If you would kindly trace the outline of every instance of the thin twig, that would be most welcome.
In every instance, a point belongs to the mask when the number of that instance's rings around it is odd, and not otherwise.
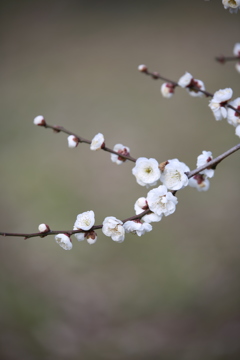
[[[80,144],[81,143],[91,144],[91,141],[83,138],[76,134],[68,130],[61,126],[55,125],[54,126],[46,123],[46,120],[43,125],[39,125],[46,128],[48,128],[53,129],[55,133],[63,132],[64,133],[75,136],[78,140]],[[134,162],[137,160],[129,155],[127,155],[121,154],[105,146],[104,146],[100,149],[105,151],[116,155],[121,158]]]
[[[240,57],[238,56],[226,56],[222,55],[222,56],[215,57],[215,60],[218,61],[218,62],[223,64],[228,61],[240,61]]]
[[[155,80],[159,79],[172,84],[176,87],[179,86],[178,83],[172,80],[166,78],[162,76],[157,72],[150,72],[147,68],[143,70],[141,70],[139,71],[153,78],[151,79],[155,79]],[[202,90],[196,86],[190,85],[189,84],[188,88],[202,93],[205,94],[206,97],[212,97],[215,96],[211,93],[205,90]],[[240,110],[236,108],[235,109],[232,105],[226,104],[225,106],[232,109],[239,114],[240,114]]]

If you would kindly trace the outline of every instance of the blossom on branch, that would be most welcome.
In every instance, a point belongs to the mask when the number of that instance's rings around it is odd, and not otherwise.
[[[237,126],[240,124],[240,114],[234,110],[230,108],[228,108],[227,111],[227,119],[228,123],[236,127]],[[233,106],[235,109],[240,110],[240,97],[239,97],[229,103],[229,105]]]
[[[77,218],[74,224],[73,230],[82,230],[86,231],[92,228],[95,222],[95,215],[93,211],[92,210],[90,211],[84,212],[80,214],[77,215]]]
[[[142,213],[142,212],[148,209],[149,209],[147,201],[147,199],[143,197],[141,197],[136,201],[134,205],[134,209],[137,216],[138,215]],[[160,216],[152,212],[150,212],[142,217],[141,219],[146,222],[149,223],[154,222],[158,222],[162,219],[162,215]]]
[[[40,126],[45,126],[46,124],[44,117],[41,115],[39,115],[35,117],[33,121],[34,124]]]
[[[120,243],[124,241],[125,235],[125,230],[123,226],[123,222],[122,221],[117,219],[116,217],[110,216],[111,217],[106,217],[103,222],[102,232],[107,236],[111,237],[113,241],[119,242]]]
[[[213,152],[207,151],[202,151],[202,154],[198,156],[197,161],[197,165],[196,163],[197,168],[201,167],[201,166],[205,165],[212,160],[213,160],[212,153]],[[205,175],[209,178],[212,178],[214,175],[214,170],[210,168],[206,168],[206,169],[200,172],[200,174],[204,174]]]
[[[125,222],[123,226],[126,232],[127,233],[131,233],[139,235],[137,236],[141,236],[143,235],[147,232],[149,232],[152,230],[152,226],[148,223],[144,222],[143,224],[140,220],[132,220],[134,221],[129,221]]]
[[[159,164],[158,164],[157,160],[152,158],[148,159],[144,157],[141,157],[137,159],[135,166],[132,170],[132,173],[136,178],[137,183],[142,186],[147,186],[147,187],[155,185],[160,178],[161,172],[159,168]]]
[[[58,244],[65,250],[71,250],[72,248],[72,243],[70,237],[66,234],[60,234],[62,233],[55,235],[55,240],[57,244]]]
[[[189,73],[187,72],[179,79],[178,84],[179,86],[186,89],[191,96],[195,97],[199,97],[203,95],[204,94],[196,89],[191,88],[194,87],[204,91],[205,89],[204,83],[200,80],[192,78],[194,77]]]
[[[138,66],[138,70],[141,72],[146,72],[148,70],[146,65],[142,64]]]
[[[201,192],[202,191],[207,191],[209,189],[210,185],[210,183],[206,176],[203,174],[196,174],[196,175],[190,178],[189,181],[189,186],[196,188],[197,190]]]
[[[170,190],[179,190],[182,188],[186,187],[188,184],[188,177],[185,173],[190,171],[189,167],[184,163],[179,161],[178,159],[171,159],[173,160],[169,160],[165,163],[164,164],[162,173],[160,179],[165,186]]]
[[[48,225],[43,223],[44,224],[40,224],[38,227],[39,232],[43,233],[46,232],[50,231],[50,229]]]
[[[70,135],[70,137],[69,135],[67,139],[68,141],[68,146],[69,148],[73,148],[77,147],[78,143],[79,143],[79,139],[75,136],[74,135]]]
[[[114,151],[119,153],[119,156],[115,154],[111,154],[111,161],[114,162],[119,165],[128,160],[120,156],[123,155],[128,156],[130,153],[130,148],[121,144],[116,144],[113,149]]]
[[[104,147],[105,145],[104,138],[103,134],[99,133],[92,139],[92,141],[90,147],[91,150],[95,151],[100,149]]]
[[[171,83],[163,83],[161,86],[160,90],[163,96],[163,97],[167,98],[171,98],[172,97],[174,93],[175,85]]]
[[[178,203],[177,197],[176,197],[170,192],[168,192],[167,188],[165,185],[161,185],[157,188],[153,189],[148,192],[147,197],[147,202],[150,210],[156,214],[160,217],[163,215],[167,216],[175,212],[177,203]]]
[[[231,99],[233,92],[231,88],[224,88],[226,89],[221,89],[215,92],[214,95],[209,104],[209,106],[213,112],[213,114],[215,117],[215,118],[217,121],[227,117],[227,111],[225,107],[226,106],[228,101]]]
[[[90,245],[95,243],[97,240],[97,233],[94,231],[86,231],[88,232],[83,232],[74,234],[78,241],[80,241],[87,240],[87,241]]]

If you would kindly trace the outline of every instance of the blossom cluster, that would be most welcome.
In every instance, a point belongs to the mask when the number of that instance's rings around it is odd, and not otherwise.
[[[159,163],[156,159],[152,158],[140,157],[135,159],[130,156],[130,147],[117,143],[112,150],[106,147],[104,135],[101,133],[96,134],[91,141],[81,138],[61,128],[48,125],[44,117],[41,114],[33,119],[35,125],[51,128],[58,132],[63,131],[68,134],[68,146],[75,149],[81,141],[89,144],[92,151],[103,150],[110,152],[112,162],[120,165],[129,160],[135,163],[132,169],[132,173],[139,185],[146,188],[153,187],[145,197],[141,197],[136,200],[134,205],[135,215],[125,220],[121,220],[113,216],[107,216],[103,221],[101,225],[95,226],[95,213],[91,210],[78,214],[72,230],[65,233],[60,233],[54,232],[56,241],[64,250],[72,250],[72,242],[71,237],[73,234],[78,241],[86,240],[90,244],[94,244],[97,240],[96,229],[102,229],[102,233],[116,242],[120,243],[124,241],[127,233],[131,233],[140,236],[144,235],[152,230],[152,223],[161,221],[165,216],[169,216],[175,212],[178,201],[176,196],[176,192],[188,186],[195,188],[199,191],[208,191],[210,184],[210,180],[214,175],[215,171],[212,152],[204,150],[197,158],[196,169],[191,173],[189,166],[175,158]],[[164,83],[161,87],[162,95],[167,98],[172,97],[176,86],[183,88],[193,97],[200,97],[204,94],[211,97],[209,105],[216,120],[226,119],[229,124],[235,127],[235,132],[240,138],[240,97],[232,100],[233,92],[231,88],[220,89],[213,94],[206,92],[204,83],[200,80],[195,78],[187,71],[176,83],[171,81]],[[42,237],[52,232],[47,224],[39,224],[39,231]],[[156,73],[152,74],[148,72],[146,65],[139,65],[139,71],[150,74],[155,78],[162,78]],[[234,49],[234,55],[240,58],[240,43],[236,43]],[[160,186],[157,182],[161,182]]]
[[[141,236],[153,229],[151,223],[161,221],[164,216],[169,216],[175,212],[178,201],[175,192],[189,185],[196,188],[200,191],[206,191],[209,187],[209,180],[214,174],[214,170],[210,167],[205,169],[189,179],[187,174],[190,170],[188,166],[177,159],[172,159],[160,164],[154,159],[138,158],[132,172],[139,185],[148,187],[155,185],[159,179],[163,183],[148,192],[147,196],[137,199],[134,205],[134,209],[137,216],[124,221],[120,220],[113,216],[109,216],[104,219],[101,226],[103,234],[109,237],[114,241],[120,243],[124,241],[126,233],[132,233]],[[77,215],[72,232],[78,241],[86,240],[90,244],[94,244],[97,240],[97,235],[94,229],[95,221],[95,213],[91,210]],[[69,233],[60,233],[55,235],[55,241],[65,250],[72,250],[72,241]],[[213,159],[211,151],[204,151],[198,156],[197,163],[197,167],[204,166]],[[41,234],[48,233],[50,230],[49,226],[45,224],[40,224],[38,229]],[[119,144],[116,145],[115,150],[123,151],[129,153],[130,149]],[[120,165],[117,155],[114,159],[111,157],[113,161]]]

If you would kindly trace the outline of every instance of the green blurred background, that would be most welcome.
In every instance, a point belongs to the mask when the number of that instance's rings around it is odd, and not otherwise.
[[[210,150],[216,156],[238,143],[234,130],[226,121],[216,122],[208,106],[208,99],[191,98],[184,90],[176,89],[176,94],[170,101],[162,98],[159,89],[162,82],[153,80],[136,71],[139,64],[147,64],[149,69],[177,81],[187,70],[196,78],[203,80],[208,91],[213,92],[221,88],[232,87],[235,97],[240,96],[239,78],[233,62],[221,65],[213,60],[219,54],[231,55],[234,44],[240,41],[240,13],[232,15],[222,7],[222,1],[163,1],[1,1],[1,121],[0,144],[1,173],[0,230],[11,232],[36,232],[40,223],[45,222],[53,229],[71,229],[78,213],[94,209],[98,225],[108,215],[125,218],[134,214],[133,205],[137,198],[147,194],[147,190],[137,184],[131,173],[132,163],[117,166],[110,161],[110,155],[103,152],[91,152],[88,145],[83,144],[74,149],[67,148],[67,136],[34,126],[32,122],[36,115],[42,114],[50,124],[60,125],[90,140],[97,132],[103,132],[108,147],[121,143],[130,147],[132,156],[155,157],[161,162],[176,157],[193,169],[202,150]],[[98,231],[98,242],[93,246],[73,240],[73,251],[66,252],[56,245],[53,236],[42,239],[0,238],[0,359],[25,359],[110,359],[187,359],[240,359],[240,305],[239,174],[239,152],[219,164],[208,193],[200,193],[190,187],[178,192],[177,213],[152,226],[154,231],[142,237],[128,235],[123,244],[117,244]]]

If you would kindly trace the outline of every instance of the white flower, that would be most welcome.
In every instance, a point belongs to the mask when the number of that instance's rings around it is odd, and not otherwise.
[[[192,87],[196,87],[200,89],[201,90],[205,90],[205,88],[204,83],[200,80],[192,78],[194,77],[189,73],[187,72],[179,79],[178,84],[179,86],[186,89],[190,95],[194,97],[198,97],[203,95],[203,93],[195,89],[192,89]]]
[[[77,147],[77,146],[79,142],[78,138],[76,136],[72,135],[71,135],[67,137],[68,141],[68,146],[69,148],[73,148]]]
[[[95,216],[93,211],[88,211],[77,215],[77,218],[74,224],[73,230],[84,230],[84,231],[88,230],[92,228],[95,222]]]
[[[222,3],[225,9],[228,9],[229,7],[229,11],[232,13],[237,12],[239,7],[240,7],[240,0],[222,0]]]
[[[204,91],[205,90],[205,86],[203,82],[201,80],[197,79],[193,79],[192,83],[191,85],[196,87],[199,88],[199,89]],[[193,89],[189,87],[189,88],[187,87],[186,89],[191,96],[196,97],[200,97],[204,95],[203,93],[197,90]]]
[[[45,126],[46,124],[44,117],[41,115],[37,116],[36,116],[33,121],[34,124],[40,126]]]
[[[171,98],[173,96],[174,92],[174,90],[175,86],[171,83],[163,83],[161,86],[160,90],[163,96],[163,97],[167,98]]]
[[[159,179],[161,174],[160,169],[159,169],[157,160],[156,160],[152,158],[148,159],[144,157],[141,157],[137,159],[135,166],[132,170],[132,174],[136,177],[136,182],[142,186],[152,186],[156,184],[156,183]]]
[[[119,156],[114,154],[111,154],[111,158],[112,162],[114,162],[119,165],[126,161],[127,160],[120,156],[122,155],[126,155],[125,156],[129,155],[130,151],[131,150],[127,147],[121,144],[116,144],[113,149],[114,151],[119,153]]]
[[[170,192],[168,192],[166,186],[162,185],[161,185],[157,188],[153,189],[148,192],[147,197],[148,207],[149,205],[150,210],[159,216],[163,215],[167,216],[173,213],[176,209],[176,205],[178,202],[177,197],[176,197]]]
[[[212,152],[208,151],[202,151],[202,154],[198,156],[197,161],[197,165],[196,163],[197,168],[198,168],[205,165],[213,159],[212,154]],[[201,170],[201,174],[205,174],[207,177],[212,178],[214,175],[214,170],[210,168],[209,170],[208,168],[202,171]]]
[[[235,65],[236,70],[240,73],[240,62],[237,62]]]
[[[44,233],[44,232],[48,232],[50,229],[48,225],[43,223],[42,225],[41,223],[38,227],[39,232]]]
[[[143,64],[142,64],[138,66],[138,70],[141,72],[146,72],[147,70],[147,66]]]
[[[225,106],[230,99],[231,99],[232,95],[233,92],[231,88],[227,88],[225,89],[221,89],[214,93],[214,95],[212,99],[209,104],[209,106],[213,112],[214,115],[216,120],[222,120],[222,118],[226,118],[227,116],[227,111],[225,107]]]
[[[234,110],[230,108],[228,108],[227,111],[227,119],[228,123],[236,127],[236,126],[240,124],[240,114],[238,113]],[[235,108],[239,110],[240,110],[240,97],[238,98],[237,98],[228,104],[231,105]]]
[[[138,215],[142,213],[144,211],[148,209],[149,209],[148,204],[146,198],[142,197],[138,199],[135,204],[134,207],[136,215]],[[154,222],[158,222],[162,219],[162,215],[160,216],[159,216],[152,212],[150,212],[150,213],[143,216],[142,219],[145,222],[149,223]]]
[[[235,134],[240,137],[240,125],[238,125],[235,130]]]
[[[88,240],[86,241],[90,244],[94,244],[97,240],[97,235],[95,231],[88,231],[90,232],[86,232],[78,233],[74,234],[78,241]],[[76,230],[75,228],[74,230]]]
[[[94,151],[97,150],[101,149],[104,145],[104,140],[105,142],[103,134],[99,133],[92,139],[92,141],[90,147],[90,149]]]
[[[160,179],[162,182],[168,189],[173,190],[178,190],[188,185],[188,178],[185,172],[189,172],[190,170],[188,166],[182,162],[181,162],[177,159],[171,159],[173,160],[168,160],[163,172],[162,173]]]
[[[193,77],[190,73],[186,72],[185,73],[178,81],[178,85],[183,88],[184,88],[190,85],[191,81],[192,81]]]
[[[103,222],[102,232],[107,236],[111,237],[113,241],[119,242],[119,243],[124,241],[125,235],[125,230],[123,226],[123,222],[120,220],[116,219],[116,217],[110,216],[111,217],[106,217]]]
[[[240,57],[240,43],[236,43],[234,46],[233,53],[235,56]]]
[[[197,174],[189,179],[189,186],[196,188],[197,188],[198,191],[207,191],[209,189],[210,183],[206,176],[202,174]]]
[[[137,236],[141,236],[143,235],[147,232],[149,232],[152,230],[152,226],[148,223],[143,223],[139,220],[140,221],[137,220],[133,221],[129,221],[125,222],[123,226],[126,232],[127,233],[131,233],[139,235]]]
[[[71,240],[69,236],[65,234],[61,234],[61,233],[55,236],[56,243],[57,243],[65,250],[71,250],[72,248],[72,244]]]

